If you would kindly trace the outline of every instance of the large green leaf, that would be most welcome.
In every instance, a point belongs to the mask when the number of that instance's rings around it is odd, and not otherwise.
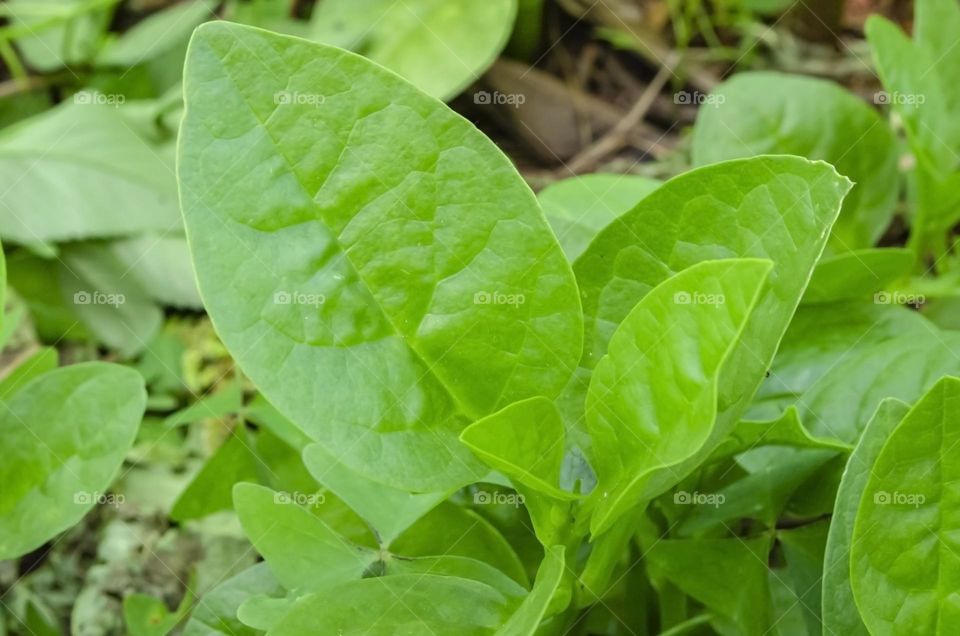
[[[823,567],[822,618],[825,632],[855,636],[868,634],[857,610],[850,581],[850,553],[857,511],[863,493],[877,457],[891,433],[909,410],[910,406],[893,398],[882,403],[866,428],[848,461],[838,490],[830,527]]]
[[[585,314],[586,330],[581,370],[564,397],[565,421],[577,421],[577,395],[583,393],[585,375],[606,352],[608,340],[621,321],[650,290],[671,275],[701,261],[716,258],[756,257],[773,259],[775,267],[754,316],[749,323],[732,367],[739,369],[736,379],[721,392],[723,420],[710,444],[718,443],[730,430],[763,377],[824,246],[850,182],[826,164],[793,157],[764,157],[736,160],[700,168],[670,180],[601,232],[575,264]],[[691,470],[703,457],[687,466]]]
[[[517,10],[517,0],[405,0],[401,3],[390,0],[323,0],[312,15],[311,37],[325,43],[352,49],[399,74],[428,94],[443,99],[451,98],[475,81],[495,59],[506,44],[512,30]]]
[[[76,97],[73,102],[4,130],[0,136],[0,189],[5,193],[0,208],[0,233],[7,242],[34,243],[127,235],[146,230],[169,231],[180,226],[176,205],[176,185],[172,169],[151,146],[125,123],[117,108],[97,102],[94,94],[85,92],[86,98]]]
[[[434,636],[488,636],[506,620],[510,607],[505,597],[491,587],[475,581],[454,577],[425,574],[413,574],[366,579],[349,583],[300,599],[291,611],[271,631],[271,636],[302,636],[306,634],[336,634],[340,636],[393,636],[399,634],[430,634]]]
[[[273,404],[351,469],[404,490],[435,491],[477,479],[481,467],[456,438],[466,421],[528,396],[557,394],[565,383],[580,352],[581,318],[572,274],[529,189],[500,151],[465,120],[378,66],[341,50],[236,25],[211,23],[198,28],[189,50],[186,73],[187,110],[181,132],[179,166],[183,210],[202,296],[221,337],[245,371]],[[323,96],[322,100],[285,100],[274,97],[282,93]]]
[[[539,192],[538,197],[547,218],[569,260],[573,262],[582,254],[597,234],[615,219],[635,207],[642,199],[659,186],[662,182],[638,176],[596,173],[585,175],[554,182]]]
[[[761,293],[773,263],[758,259],[727,259],[698,263],[655,287],[625,319],[611,340],[609,353],[600,361],[593,374],[586,402],[587,422],[598,459],[599,506],[590,527],[596,533],[602,531],[630,507],[642,502],[654,472],[670,469],[698,453],[711,436],[720,408],[721,381],[740,370],[728,365]]]
[[[793,154],[829,162],[856,184],[845,200],[841,214],[832,231],[831,249],[840,252],[873,246],[882,235],[892,219],[899,190],[896,142],[892,131],[874,110],[854,95],[830,81],[770,72],[739,73],[715,89],[716,105],[699,108],[693,139],[694,164],[703,165],[724,160],[766,154]]]
[[[960,462],[955,451],[960,441],[960,379],[947,377],[941,380],[911,409],[889,437],[877,457],[863,490],[852,535],[850,561],[853,592],[863,620],[870,633],[879,635],[908,633],[953,634],[960,630],[960,541],[957,530],[960,526]]]
[[[0,466],[0,480],[4,485],[0,492],[0,560],[13,558],[32,550],[79,521],[105,494],[133,441],[145,407],[146,396],[142,378],[137,372],[123,367],[96,362],[79,364],[58,369],[33,380],[7,400],[0,401],[0,434],[6,455]]]

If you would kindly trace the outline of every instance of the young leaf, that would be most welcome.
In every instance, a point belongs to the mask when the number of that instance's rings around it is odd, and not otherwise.
[[[515,403],[496,413],[476,422],[463,431],[460,439],[484,462],[520,483],[541,493],[561,499],[575,499],[578,495],[563,490],[558,486],[564,455],[564,429],[562,421],[554,403],[542,397],[536,397]]]
[[[354,50],[397,73],[428,94],[441,99],[451,99],[477,79],[496,58],[509,38],[517,11],[517,0],[405,0],[401,3],[389,0],[325,0],[315,9],[312,19],[311,37],[322,42]]]
[[[583,253],[596,235],[614,220],[634,207],[651,192],[661,185],[659,181],[633,175],[597,174],[585,175],[554,182],[539,192],[538,198],[546,216],[569,260],[573,262]]]
[[[391,542],[432,509],[450,496],[450,491],[423,493],[411,493],[371,480],[363,475],[352,471],[339,462],[318,444],[313,444],[304,449],[303,461],[313,477],[325,487],[334,493],[359,515],[367,521],[376,532],[378,540],[385,546],[389,546]]]
[[[868,630],[874,634],[912,633],[941,634],[956,633],[960,626],[960,610],[955,593],[960,585],[960,548],[956,530],[960,513],[960,504],[956,484],[960,483],[960,468],[955,451],[960,441],[960,379],[945,377],[919,400],[892,432],[877,457],[863,490],[852,535],[850,561],[852,588],[861,616]]]
[[[830,247],[835,253],[874,246],[891,222],[899,190],[896,141],[892,131],[875,111],[852,93],[832,82],[815,78],[770,72],[738,73],[715,89],[716,106],[699,108],[693,139],[693,156],[695,165],[704,165],[724,160],[767,154],[792,154],[829,162],[856,184],[845,199],[841,213],[833,228]]]
[[[731,356],[757,303],[773,264],[759,259],[728,259],[698,263],[669,279],[650,292],[624,320],[610,342],[610,352],[596,365],[586,401],[587,422],[598,458],[599,502],[590,529],[597,535],[631,507],[652,496],[647,489],[652,474],[661,469],[670,468],[696,454],[711,436],[718,413],[723,379],[740,370],[729,366]]]
[[[348,467],[406,491],[439,491],[478,479],[480,465],[456,439],[465,422],[532,395],[556,396],[566,382],[580,352],[581,316],[572,274],[529,189],[503,154],[468,122],[377,65],[341,50],[233,24],[211,23],[197,29],[188,54],[185,86],[187,109],[181,133],[178,168],[189,241],[205,304],[226,346],[268,399]]]
[[[297,504],[287,493],[279,493],[264,487],[248,483],[238,483],[233,490],[235,508],[246,535],[264,558],[279,581],[289,590],[310,591],[360,578],[379,557],[373,550],[353,545],[334,531],[318,516]]]
[[[905,403],[892,398],[882,402],[861,436],[860,440],[848,460],[837,494],[829,532],[823,567],[822,620],[825,633],[845,634],[852,636],[866,636],[868,633],[857,611],[850,580],[850,553],[857,510],[875,462],[891,433],[911,408]]]
[[[381,636],[393,636],[397,634],[430,634],[436,636],[488,636],[505,621],[510,609],[507,599],[493,588],[475,581],[453,577],[423,574],[371,578],[347,583],[321,593],[312,594],[299,600],[292,611],[271,630],[271,636],[301,636],[305,634],[325,634]]]
[[[15,558],[32,550],[79,521],[98,501],[116,474],[135,437],[145,406],[146,397],[142,377],[132,369],[95,362],[73,365],[55,370],[31,381],[7,400],[0,401],[0,438],[10,452],[0,466],[0,520],[0,560]]]

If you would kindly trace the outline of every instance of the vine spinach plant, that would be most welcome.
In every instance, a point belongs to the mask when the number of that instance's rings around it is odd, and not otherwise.
[[[382,66],[340,49],[240,25],[213,22],[196,30],[188,52],[178,171],[186,229],[204,303],[226,347],[264,396],[308,438],[301,456],[319,489],[293,495],[247,482],[233,487],[233,505],[245,532],[265,561],[211,591],[194,612],[185,633],[354,634],[715,633],[836,633],[949,632],[959,620],[949,594],[956,569],[953,476],[960,383],[957,335],[898,305],[863,302],[838,244],[855,240],[872,248],[889,218],[889,192],[859,191],[829,163],[790,155],[705,158],[704,165],[662,184],[640,181],[619,184],[615,200],[597,195],[603,176],[542,194],[551,223],[509,160],[470,123]],[[603,199],[604,220],[581,222],[575,209]],[[886,154],[876,160],[881,186],[892,170]],[[892,140],[881,131],[871,143],[888,151]],[[894,359],[904,374],[886,373]]]

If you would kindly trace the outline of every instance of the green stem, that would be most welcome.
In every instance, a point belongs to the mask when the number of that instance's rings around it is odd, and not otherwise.
[[[659,636],[679,636],[687,632],[691,629],[700,625],[707,623],[713,617],[709,614],[706,613],[695,616],[680,623],[665,631],[661,632]]]

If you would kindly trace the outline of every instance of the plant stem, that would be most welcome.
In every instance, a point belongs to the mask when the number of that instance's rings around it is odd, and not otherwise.
[[[705,613],[693,617],[682,622],[665,631],[661,632],[659,636],[679,636],[693,628],[706,623],[713,617],[709,614]]]

